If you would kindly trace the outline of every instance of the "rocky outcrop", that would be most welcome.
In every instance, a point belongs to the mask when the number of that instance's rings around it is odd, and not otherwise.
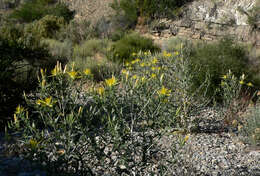
[[[254,27],[253,25],[248,23],[248,18],[251,14],[252,9],[260,6],[259,0],[199,0],[191,2],[183,11],[183,17],[178,20],[168,20],[164,19],[160,20],[152,27],[152,31],[155,35],[163,37],[178,36],[183,36],[188,38],[208,40],[213,40],[227,35],[232,36],[239,41],[252,43],[254,45],[260,47],[260,22],[259,16],[255,16],[256,23]]]

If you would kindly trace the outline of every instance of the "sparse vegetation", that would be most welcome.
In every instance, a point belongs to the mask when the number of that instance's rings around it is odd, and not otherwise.
[[[109,52],[110,52],[111,58],[113,61],[122,62],[133,60],[136,57],[131,53],[137,53],[140,51],[149,51],[153,53],[161,51],[160,50],[160,48],[154,44],[152,40],[148,38],[143,37],[135,33],[130,34],[126,35],[121,39],[119,40],[113,45],[112,46]]]

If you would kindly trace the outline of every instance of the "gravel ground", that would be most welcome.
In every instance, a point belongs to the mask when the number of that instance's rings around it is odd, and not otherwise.
[[[186,144],[182,149],[178,149],[178,155],[177,153],[178,162],[174,165],[170,165],[169,169],[166,175],[187,176],[191,176],[195,175],[202,176],[260,176],[260,147],[252,147],[241,142],[240,137],[237,133],[222,129],[223,126],[221,117],[217,116],[213,110],[206,110],[201,114],[203,114],[199,120],[199,127],[196,128],[197,132],[190,135],[189,139]],[[42,170],[40,166],[31,163],[31,162],[18,157],[8,157],[3,155],[3,150],[9,146],[4,144],[3,135],[0,135],[0,176],[11,176],[15,175],[20,176],[32,176],[36,175],[41,176],[49,175]],[[170,153],[167,153],[172,145],[176,140],[176,136],[171,133],[162,138],[158,142],[163,152],[162,156],[168,157]],[[161,157],[154,157],[159,161]]]

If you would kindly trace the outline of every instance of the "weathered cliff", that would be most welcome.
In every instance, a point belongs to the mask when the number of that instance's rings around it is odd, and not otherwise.
[[[183,10],[183,16],[178,20],[168,20],[164,19],[159,21],[152,29],[152,31],[155,35],[163,37],[178,36],[184,36],[190,38],[197,39],[212,40],[228,35],[232,36],[239,41],[252,43],[254,45],[260,47],[260,1],[258,0],[197,0],[187,5]],[[252,17],[254,21],[249,21]]]

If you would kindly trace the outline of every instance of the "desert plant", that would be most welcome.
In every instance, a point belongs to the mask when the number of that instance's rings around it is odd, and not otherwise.
[[[18,106],[14,115],[14,122],[9,125],[12,129],[22,132],[23,150],[23,156],[38,162],[45,162],[49,174],[60,172],[67,174],[77,174],[82,175],[103,173],[116,174],[133,172],[138,174],[153,173],[152,168],[152,157],[158,149],[156,142],[163,134],[163,130],[158,130],[162,127],[169,125],[169,120],[165,118],[176,108],[170,108],[172,95],[171,90],[163,86],[163,82],[151,78],[144,79],[125,70],[122,71],[122,77],[112,77],[105,80],[104,85],[94,90],[83,91],[79,81],[83,77],[90,77],[90,71],[80,72],[68,68],[64,70],[59,63],[55,67],[51,72],[51,77],[48,78],[43,68],[39,77],[39,88],[34,98],[26,97],[26,107]],[[158,167],[166,164],[167,163],[160,162]],[[186,141],[181,139],[183,145]],[[175,117],[171,117],[173,121]]]
[[[30,24],[27,24],[25,28],[25,35],[30,34],[37,37],[40,41],[43,38],[54,38],[56,33],[57,32],[66,25],[63,17],[58,17],[50,15],[47,15],[41,19]]]
[[[247,75],[250,80],[252,73],[248,65],[248,59],[246,51],[243,47],[236,44],[230,39],[225,38],[227,39],[223,39],[216,43],[206,44],[197,45],[194,50],[189,53],[191,61],[194,63],[191,68],[196,75],[193,81],[196,83],[194,89],[197,89],[204,81],[208,72],[210,75],[210,79],[211,83],[207,90],[207,94],[210,98],[215,94],[221,83],[221,79],[220,75],[225,75],[230,69],[234,75],[238,77],[243,73]],[[222,96],[218,95],[214,97],[220,102]],[[202,90],[201,94],[205,94],[205,90]]]
[[[45,39],[41,41],[44,44],[42,45],[47,45],[49,52],[52,56],[61,62],[64,63],[68,62],[72,57],[73,49],[72,42],[68,41],[70,40],[66,40],[63,42],[61,42],[57,40],[53,39]]]
[[[82,44],[77,45],[74,47],[73,56],[74,58],[78,57],[81,58],[85,58],[91,56],[93,56],[98,53],[103,54],[107,53],[106,52],[106,50],[108,43],[108,41],[107,40],[95,39],[85,40]]]
[[[36,20],[38,20],[47,15],[51,15],[59,17],[62,17],[68,22],[73,18],[74,14],[74,12],[69,10],[67,6],[64,4],[59,3],[55,4],[53,3],[56,1],[49,0],[51,1],[45,0],[37,0],[33,1],[26,1],[25,3],[21,4],[21,6],[16,9],[11,13],[10,18],[13,18],[18,20],[22,22],[32,22]]]
[[[132,53],[137,53],[140,51],[149,51],[153,53],[161,51],[160,50],[160,48],[154,44],[153,43],[152,39],[147,38],[135,33],[133,33],[131,34],[125,35],[122,39],[113,44],[109,52],[113,61],[122,62],[132,60],[137,56],[132,55]]]
[[[130,0],[132,1],[123,0],[119,1],[115,0],[114,1],[111,5],[111,7],[116,11],[117,17],[120,13],[120,17],[126,18],[125,19],[125,25],[126,23],[128,27],[130,27],[134,25],[138,22],[138,17],[141,17],[149,19],[154,19],[160,17],[174,17],[176,13],[176,11],[188,2],[190,1],[188,0],[184,0],[186,1],[180,0],[173,0],[175,1],[170,0],[166,0],[162,1],[158,0]],[[120,18],[117,19],[120,20]]]
[[[240,124],[239,129],[240,135],[241,133],[243,137],[242,140],[247,143],[248,143],[253,146],[260,146],[260,114],[259,107],[252,107],[247,110],[247,114],[245,115],[244,116],[244,123]]]
[[[67,26],[61,29],[57,36],[57,39],[62,41],[63,40],[65,39],[70,40],[75,44],[79,44],[84,41],[87,40],[88,40],[96,36],[96,32],[93,29],[90,22],[85,20],[75,21],[77,20],[72,20]]]

